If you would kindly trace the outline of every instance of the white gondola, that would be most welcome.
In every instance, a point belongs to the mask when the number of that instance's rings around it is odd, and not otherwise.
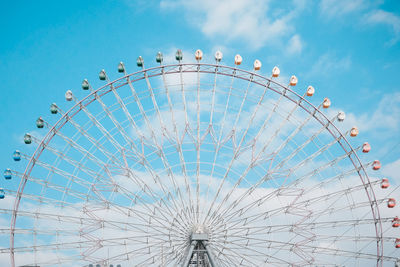
[[[330,107],[331,106],[331,102],[329,98],[324,98],[323,104],[323,108],[326,109]]]
[[[346,112],[340,111],[339,110],[337,117],[337,118],[339,122],[343,122],[344,121],[346,116],[345,113]]]
[[[236,56],[235,54],[234,63],[234,64],[238,66],[239,65],[242,63],[242,58],[238,53]]]
[[[253,69],[256,71],[260,70],[262,65],[261,61],[257,59],[256,59],[253,64]]]
[[[276,65],[272,70],[272,77],[278,77],[280,74],[280,70]]]
[[[195,51],[195,59],[198,61],[202,60],[203,56],[203,52],[199,49]]]
[[[292,75],[290,79],[290,83],[289,81],[290,86],[296,86],[298,82],[298,80],[296,76],[294,75]]]
[[[306,93],[307,96],[313,96],[315,92],[315,90],[313,86],[308,86]]]
[[[223,56],[222,52],[220,51],[216,51],[215,56],[215,58],[216,62],[220,62],[222,60]]]
[[[72,101],[73,99],[73,94],[71,90],[67,90],[65,94],[65,99],[68,101]]]

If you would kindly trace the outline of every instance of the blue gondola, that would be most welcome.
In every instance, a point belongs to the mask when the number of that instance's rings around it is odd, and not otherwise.
[[[24,143],[27,144],[31,144],[32,140],[32,138],[30,134],[26,133],[24,136]]]
[[[10,180],[12,177],[12,173],[10,169],[8,167],[4,172],[4,177],[6,180]]]
[[[56,104],[54,103],[52,103],[50,107],[50,110],[51,114],[57,114],[58,113],[58,109]]]
[[[137,66],[139,67],[143,67],[144,63],[144,61],[142,57],[140,55],[137,59]]]
[[[36,120],[36,124],[37,128],[43,128],[44,126],[44,119],[43,121],[42,117],[40,117]]]
[[[14,161],[20,161],[21,159],[21,153],[17,150],[13,153],[13,157]]]
[[[106,80],[106,73],[104,69],[100,71],[99,75],[99,79],[102,80]]]
[[[118,66],[118,71],[119,73],[123,73],[125,70],[125,68],[123,62],[120,62]]]
[[[89,88],[89,83],[87,79],[84,79],[82,82],[82,89],[84,90],[88,90]]]

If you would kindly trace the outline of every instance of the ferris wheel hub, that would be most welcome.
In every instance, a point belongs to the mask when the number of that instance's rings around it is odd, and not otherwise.
[[[192,241],[207,241],[209,240],[208,235],[209,234],[203,233],[192,233],[191,238]]]

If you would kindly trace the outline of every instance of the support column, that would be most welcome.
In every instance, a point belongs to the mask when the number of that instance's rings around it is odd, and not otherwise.
[[[203,242],[204,247],[206,248],[206,252],[210,263],[212,267],[216,267],[214,258],[213,257],[212,253],[208,246],[208,243],[207,242]]]
[[[182,267],[186,267],[190,265],[189,264],[193,254],[193,251],[198,242],[199,241],[193,240],[191,241],[191,245],[189,249],[188,253],[184,262],[182,266]]]
[[[194,249],[195,249],[197,245],[197,253],[199,253],[202,251],[207,255],[208,261],[211,266],[212,267],[217,267],[216,263],[215,265],[215,260],[211,251],[208,245],[208,235],[204,233],[193,233],[191,236],[191,244],[184,261],[182,267],[188,267],[192,258],[194,253]],[[205,257],[203,260],[204,265],[204,261]]]

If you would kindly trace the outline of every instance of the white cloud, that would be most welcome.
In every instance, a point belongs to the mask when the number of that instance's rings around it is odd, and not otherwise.
[[[398,93],[388,94],[383,96],[378,105],[376,109],[371,113],[368,112],[357,116],[357,115],[349,113],[345,121],[349,127],[351,124],[352,126],[357,125],[361,131],[368,131],[371,133],[376,133],[378,132],[381,137],[386,136],[390,136],[398,134],[400,127],[400,93],[396,92]]]
[[[360,10],[366,7],[367,4],[362,0],[355,0],[351,1],[341,0],[324,0],[320,2],[320,9],[322,14],[330,18],[337,16],[345,15],[355,11]]]
[[[347,70],[350,68],[352,62],[349,56],[341,58],[334,54],[329,52],[320,56],[318,59],[311,68],[310,73],[310,74],[327,75]]]
[[[188,21],[200,29],[207,37],[230,41],[243,40],[250,48],[257,49],[267,44],[270,44],[293,32],[293,20],[303,8],[305,4],[301,1],[294,1],[292,5],[286,5],[290,9],[280,12],[276,12],[276,10],[272,10],[269,1],[259,1],[253,0],[249,1],[235,0],[214,1],[210,0],[203,1],[199,0],[191,1],[177,0],[179,1],[163,0],[160,5],[162,9],[174,9],[185,10]]]
[[[372,24],[382,24],[387,25],[391,27],[395,35],[393,39],[389,41],[389,45],[391,45],[397,42],[400,38],[400,17],[390,12],[389,12],[382,10],[375,10],[365,15],[365,21]]]
[[[383,169],[382,167],[382,173],[386,176],[392,179],[390,180],[392,181],[397,181],[396,184],[400,184],[400,159],[397,159],[397,160],[385,165]]]
[[[392,45],[397,42],[400,38],[400,17],[391,12],[385,11],[376,7],[381,3],[365,0],[355,0],[351,1],[341,0],[322,0],[320,3],[320,11],[324,18],[328,18],[330,19],[347,15],[352,14],[356,14],[358,11],[359,18],[361,24],[383,24],[388,26],[392,28],[394,35],[393,39],[388,42],[387,45]]]
[[[302,40],[298,34],[296,34],[290,39],[288,45],[287,50],[289,54],[296,54],[301,53],[303,46]]]

